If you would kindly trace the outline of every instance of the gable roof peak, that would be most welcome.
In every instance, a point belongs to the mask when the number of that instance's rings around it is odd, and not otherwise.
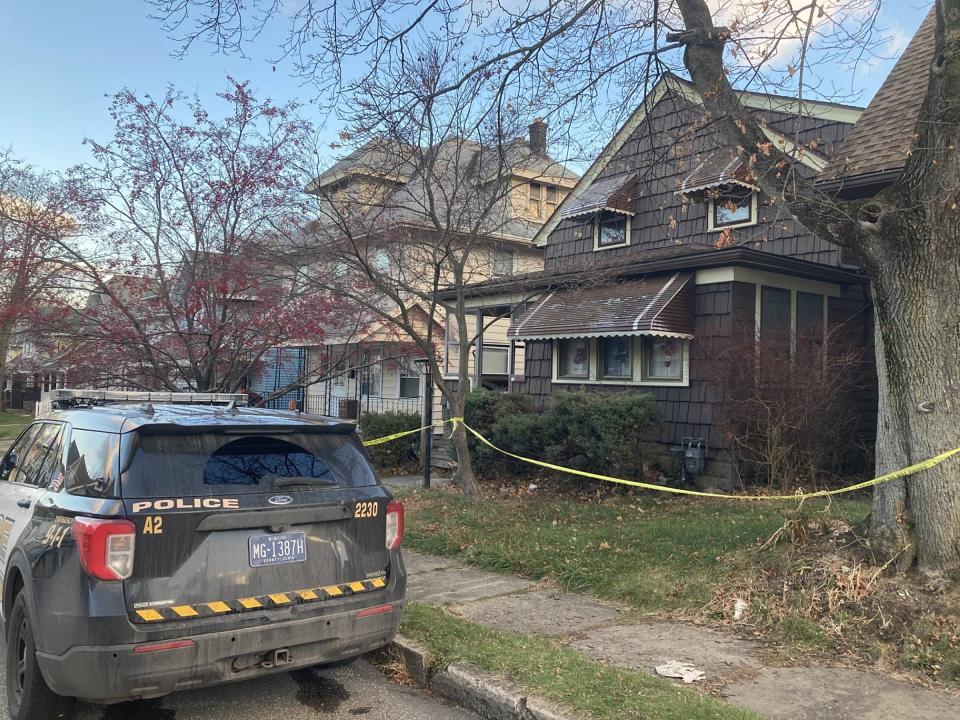
[[[827,185],[845,185],[854,186],[882,184],[893,179],[903,168],[912,146],[914,130],[927,90],[929,72],[935,51],[936,9],[935,3],[900,57],[854,127],[842,143],[835,160],[819,177],[818,181]]]
[[[553,214],[534,236],[534,245],[544,247],[548,237],[564,217],[564,210],[577,203],[579,199],[598,178],[656,105],[669,96],[678,98],[697,106],[703,106],[703,99],[691,81],[669,72],[662,74],[634,111],[617,131]],[[744,106],[753,110],[767,110],[785,114],[819,118],[825,120],[853,125],[860,117],[863,108],[847,105],[739,90],[738,95]],[[763,125],[762,129],[769,139],[779,148],[816,172],[822,171],[828,162],[825,158],[814,152],[797,148],[791,139]]]

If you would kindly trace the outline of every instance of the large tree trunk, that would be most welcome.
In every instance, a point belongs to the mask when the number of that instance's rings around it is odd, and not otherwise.
[[[466,431],[462,423],[458,423],[452,434],[452,440],[457,456],[457,481],[466,498],[471,501],[475,501],[481,498],[480,488],[476,480],[472,466],[472,461],[466,435]]]
[[[957,253],[957,230],[954,223],[924,219],[914,222],[898,222],[877,241],[886,248],[888,256],[880,259],[873,275],[880,345],[877,349],[881,396],[877,445],[877,472],[882,474],[912,464],[960,446],[960,310],[960,271]],[[871,519],[871,544],[881,558],[891,558],[909,543],[915,548],[919,568],[940,570],[960,567],[960,464],[950,459],[939,466],[876,488]]]

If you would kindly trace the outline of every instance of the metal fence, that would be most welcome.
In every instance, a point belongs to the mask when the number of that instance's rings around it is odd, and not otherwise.
[[[306,413],[325,415],[347,420],[357,420],[360,414],[367,413],[383,413],[387,412],[416,413],[421,412],[423,403],[422,398],[384,398],[375,396],[363,395],[356,397],[346,397],[324,394],[306,394],[302,408]]]

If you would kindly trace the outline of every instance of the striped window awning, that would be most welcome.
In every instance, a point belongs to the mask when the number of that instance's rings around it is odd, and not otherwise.
[[[668,275],[651,276],[643,279],[554,292],[531,304],[525,311],[514,318],[508,331],[508,338],[524,340],[587,337],[647,335],[692,339],[694,327],[694,310],[693,273],[679,272]]]
[[[699,163],[689,175],[685,177],[677,190],[677,194],[690,194],[727,185],[737,185],[754,190],[759,189],[753,174],[734,150],[724,149],[711,154]]]
[[[560,218],[566,218],[577,217],[594,214],[602,211],[607,211],[631,216],[635,214],[636,188],[636,173],[621,174],[601,178],[595,181],[578,196],[570,199],[560,211]]]

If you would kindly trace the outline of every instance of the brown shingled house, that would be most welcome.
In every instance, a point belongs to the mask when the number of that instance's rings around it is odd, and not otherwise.
[[[534,239],[545,251],[545,272],[476,285],[470,303],[480,318],[511,311],[511,358],[510,391],[531,394],[540,403],[559,388],[593,391],[646,390],[654,394],[665,418],[662,442],[668,446],[701,441],[711,449],[702,482],[712,484],[729,480],[733,472],[724,439],[714,424],[726,390],[709,375],[717,351],[741,332],[752,344],[782,339],[784,356],[792,359],[801,351],[799,337],[813,337],[823,344],[840,327],[845,338],[865,351],[856,399],[861,421],[851,443],[872,442],[876,411],[875,382],[872,375],[872,323],[867,281],[853,256],[812,234],[760,188],[732,148],[726,147],[717,128],[705,119],[701,99],[689,82],[665,75],[615,135]],[[746,107],[761,119],[769,140],[795,159],[791,170],[811,179],[829,166],[863,111],[850,106],[745,92],[740,95]],[[516,297],[542,290],[517,310]]]

